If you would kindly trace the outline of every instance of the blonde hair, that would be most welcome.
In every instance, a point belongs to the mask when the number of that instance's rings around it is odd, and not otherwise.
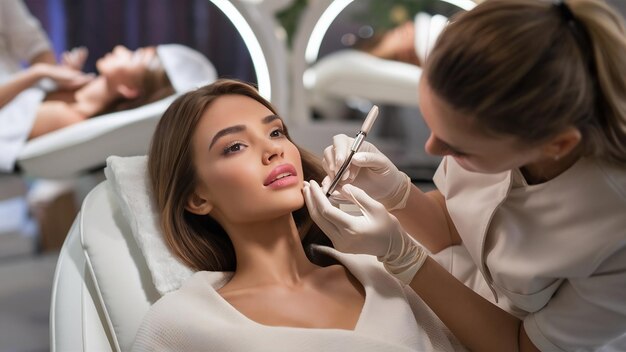
[[[277,114],[276,110],[269,102],[262,98],[254,87],[239,81],[223,79],[185,94],[176,99],[166,111],[156,127],[148,157],[148,171],[158,211],[161,216],[161,225],[167,245],[181,261],[195,270],[232,271],[236,269],[236,259],[233,245],[223,227],[209,215],[202,216],[191,213],[184,208],[187,200],[194,190],[198,181],[193,163],[193,150],[190,142],[197,125],[210,104],[221,96],[232,94],[247,96],[266,106],[272,113]],[[310,260],[315,261],[322,265],[325,258],[317,258],[312,250],[311,244],[332,246],[331,242],[312,221],[305,206],[293,213],[306,253]],[[317,157],[298,147],[301,156],[304,179],[322,180],[325,174]],[[285,135],[291,140],[285,126]]]
[[[470,11],[457,16],[442,33],[426,64],[425,75],[432,90],[456,110],[472,117],[487,132],[519,136],[520,140],[529,143],[541,143],[570,126],[576,126],[583,135],[582,145],[584,153],[616,163],[626,163],[626,32],[622,18],[602,0],[569,0],[565,3],[575,18],[569,19],[559,6],[549,1],[535,0],[487,0]]]

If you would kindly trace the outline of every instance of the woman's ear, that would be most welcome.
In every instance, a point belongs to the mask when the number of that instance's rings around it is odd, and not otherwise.
[[[557,160],[571,152],[579,144],[582,139],[582,135],[579,129],[574,127],[569,127],[558,134],[543,146],[543,152],[545,156],[551,159]]]
[[[205,215],[209,214],[213,207],[212,203],[204,197],[194,192],[189,197],[186,204],[185,209],[190,212],[197,215]]]

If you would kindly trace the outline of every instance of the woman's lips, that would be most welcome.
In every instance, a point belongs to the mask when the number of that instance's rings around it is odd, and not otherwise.
[[[264,182],[264,186],[268,186],[274,188],[278,188],[290,185],[298,181],[297,177],[297,173],[294,166],[290,164],[282,164],[273,169],[267,177]]]

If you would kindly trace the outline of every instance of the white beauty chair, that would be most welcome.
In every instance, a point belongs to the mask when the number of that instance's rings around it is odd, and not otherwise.
[[[134,338],[143,318],[149,307],[163,295],[176,289],[193,274],[192,270],[174,257],[164,241],[147,176],[147,156],[123,157],[107,157],[107,166],[104,171],[107,179],[94,188],[85,198],[80,211],[61,250],[54,278],[50,314],[51,351],[127,351],[131,348]],[[215,273],[216,278],[222,279],[225,273]]]
[[[312,102],[326,98],[344,99],[359,98],[368,100],[378,104],[390,104],[418,107],[417,90],[422,71],[418,66],[396,61],[382,59],[358,50],[343,50],[328,55],[323,58],[305,72],[304,76],[305,86]]]
[[[62,248],[57,265],[53,286],[50,315],[50,330],[51,352],[79,351],[128,351],[143,317],[152,303],[160,297],[153,283],[147,265],[141,252],[131,233],[131,228],[123,216],[108,181],[104,181],[93,189],[84,200],[81,210]]]

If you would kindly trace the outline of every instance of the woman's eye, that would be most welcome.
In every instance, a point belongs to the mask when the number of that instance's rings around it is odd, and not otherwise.
[[[228,146],[223,149],[223,154],[226,155],[238,152],[245,148],[246,146],[242,143],[237,142]]]
[[[277,129],[273,130],[270,134],[271,137],[280,137],[285,135],[284,132],[284,130],[279,128],[280,129]]]

